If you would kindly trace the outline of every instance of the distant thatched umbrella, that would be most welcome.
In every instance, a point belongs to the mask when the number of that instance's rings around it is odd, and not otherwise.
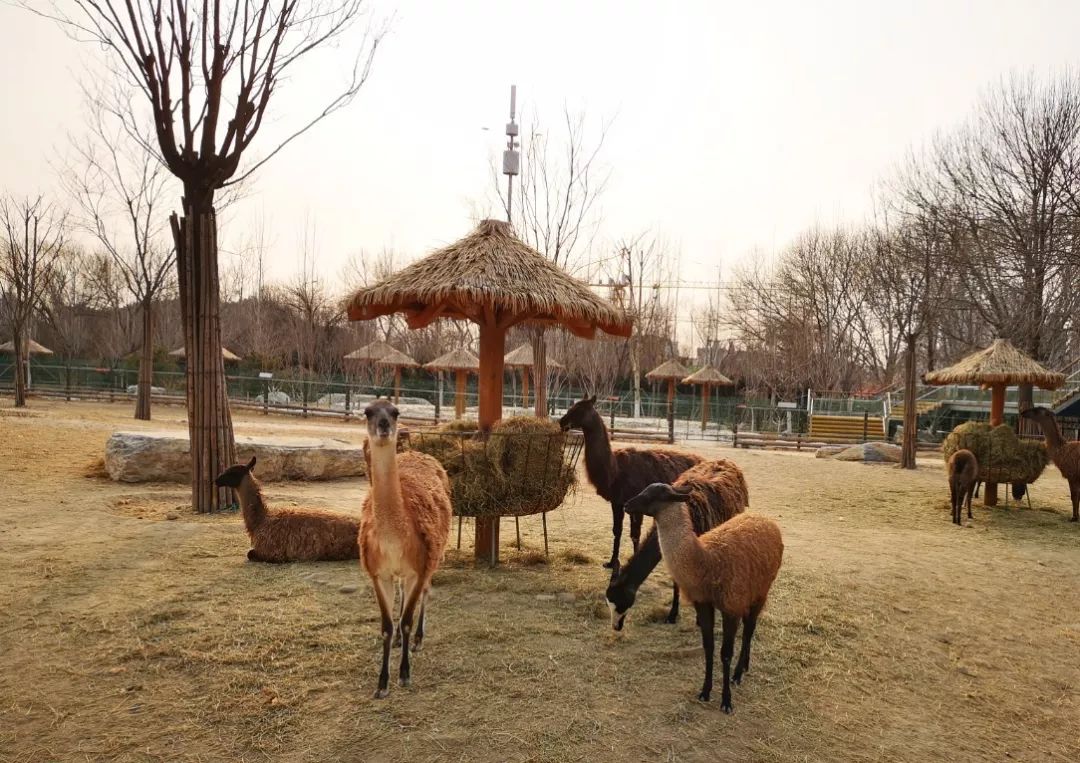
[[[53,351],[32,339],[28,339],[26,355],[54,355]],[[7,354],[12,354],[15,352],[13,339],[0,345],[0,353]]]
[[[392,367],[394,371],[394,401],[396,405],[400,401],[401,368],[415,368],[419,367],[419,363],[407,355],[393,348],[388,352],[374,360],[374,365],[385,367]]]
[[[467,375],[471,373],[479,373],[479,358],[466,348],[462,347],[444,354],[424,366],[427,370],[438,371],[454,371],[456,379],[455,410],[455,416],[458,420],[464,416],[465,408],[465,398]]]
[[[387,343],[380,341],[375,341],[359,349],[345,355],[344,359],[349,361],[366,362],[371,363],[381,358],[385,355],[390,352],[396,351],[396,349]]]
[[[990,426],[997,426],[1003,423],[1006,387],[1027,384],[1055,390],[1065,382],[1065,374],[1050,371],[1022,352],[1005,339],[996,339],[991,346],[967,356],[950,367],[925,373],[922,380],[929,385],[966,385],[975,384],[991,390]],[[987,483],[984,495],[984,505],[992,506],[997,504],[997,483]]]
[[[222,346],[222,356],[224,361],[231,362],[240,361],[241,358],[226,348]],[[169,356],[184,359],[186,356],[186,352],[184,347],[180,347],[168,353]]]
[[[689,375],[690,371],[676,359],[672,359],[667,361],[645,374],[646,378],[650,381],[657,381],[666,380],[668,383],[668,393],[667,398],[669,409],[674,401],[676,384]]]
[[[520,368],[522,372],[522,405],[527,408],[529,404],[529,374],[534,366],[533,346],[529,343],[525,343],[504,356],[504,365],[511,368]],[[547,357],[544,365],[548,369],[562,369],[563,365],[553,358]]]
[[[368,320],[396,312],[406,312],[409,328],[419,329],[440,318],[466,319],[479,324],[479,427],[486,432],[501,418],[506,331],[518,324],[562,325],[578,336],[593,339],[597,328],[614,335],[630,336],[633,321],[620,309],[606,301],[515,236],[508,222],[484,220],[466,237],[423,258],[373,286],[360,289],[349,302],[348,312],[350,320]],[[478,518],[475,555],[496,562],[498,551],[498,518]]]
[[[733,382],[714,368],[710,366],[705,366],[682,380],[683,384],[702,385],[702,430],[705,430],[708,419],[710,389],[715,386],[732,386]]]

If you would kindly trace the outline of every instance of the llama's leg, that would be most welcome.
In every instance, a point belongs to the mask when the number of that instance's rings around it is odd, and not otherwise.
[[[673,624],[677,622],[678,618],[680,602],[680,598],[678,584],[673,584],[673,598],[670,610],[666,618],[665,622],[669,624]]]
[[[622,505],[612,502],[613,530],[613,547],[611,559],[602,566],[617,572],[620,566],[619,559],[619,551],[624,518],[624,511]]]
[[[966,490],[966,497],[967,513],[968,519],[973,519],[972,510],[973,486],[969,485]]]
[[[715,611],[711,603],[702,604],[694,603],[697,615],[697,622],[700,627],[705,658],[705,679],[699,696],[699,700],[708,702],[710,698],[713,680],[714,634],[714,625]]]
[[[393,581],[388,578],[373,578],[373,583],[381,614],[382,628],[382,659],[378,685],[374,698],[378,699],[386,697],[388,693],[389,671],[389,660],[394,628],[392,614],[394,588]]]
[[[950,496],[951,518],[954,524],[959,524],[958,509],[958,504],[957,485],[950,479]]]
[[[730,672],[731,662],[734,651],[734,642],[739,622],[739,617],[722,613],[722,635],[721,656],[723,675],[723,684],[721,708],[726,713],[733,713],[730,685]]]
[[[743,675],[749,671],[751,643],[756,627],[756,623],[762,607],[759,605],[752,607],[743,621],[742,644],[738,661],[732,679],[736,685],[740,684]]]
[[[402,581],[400,579],[396,581],[395,587],[397,604],[396,627],[393,644],[394,647],[400,647],[402,642],[401,639],[401,627],[400,627],[405,600],[405,592]]]
[[[402,653],[399,676],[399,682],[401,686],[410,686],[410,675],[409,644],[413,623],[414,613],[424,589],[424,582],[418,577],[410,582],[406,588],[408,592],[400,625],[402,636]]]
[[[428,593],[426,590],[421,596],[419,604],[419,609],[415,636],[412,648],[413,653],[421,651],[425,633],[426,611],[426,602],[428,597]]]
[[[1073,511],[1071,521],[1075,522],[1080,521],[1080,481],[1070,481],[1070,493]]]
[[[975,483],[974,492],[974,497],[980,497],[980,490],[982,482],[977,480]]]
[[[644,515],[640,514],[634,514],[630,516],[630,535],[634,553],[638,550],[640,543],[641,530],[643,522]]]
[[[260,562],[265,561],[262,557],[261,558],[253,547],[247,553],[247,559],[250,561]]]

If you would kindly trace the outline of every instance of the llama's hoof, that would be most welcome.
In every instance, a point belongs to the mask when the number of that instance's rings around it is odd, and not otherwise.
[[[667,624],[676,624],[678,619],[677,615],[669,614],[664,621]]]
[[[698,700],[704,702],[708,702],[710,699],[710,692],[706,691],[701,691],[698,696]]]
[[[411,682],[411,678],[408,676],[401,676],[399,679],[399,685],[406,688],[410,686]]]
[[[736,685],[740,685],[742,681],[745,671],[738,669],[737,668],[732,677],[732,682]]]
[[[615,569],[618,563],[619,562],[612,560],[602,563],[602,567],[606,569]]]
[[[247,559],[250,561],[260,561],[254,549],[250,549],[247,553]]]
[[[722,700],[721,708],[725,714],[733,714],[734,711],[732,703],[730,699],[726,700]]]
[[[414,653],[419,653],[422,649],[422,641],[415,641],[411,647],[411,651]]]
[[[1069,519],[1070,522],[1076,522],[1080,521],[1080,517],[1079,517],[1074,516]]]
[[[383,699],[387,697],[389,693],[388,688],[381,688],[377,689],[373,696],[373,699]]]

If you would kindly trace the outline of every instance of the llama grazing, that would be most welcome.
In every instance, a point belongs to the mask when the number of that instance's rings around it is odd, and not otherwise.
[[[979,466],[977,459],[972,451],[965,449],[960,449],[952,454],[948,460],[947,467],[953,523],[957,525],[962,525],[962,509],[966,500],[968,519],[972,518],[971,503],[976,484],[978,480]]]
[[[362,565],[371,579],[381,613],[383,646],[381,668],[375,699],[388,695],[389,659],[394,632],[391,613],[396,582],[401,585],[402,601],[399,625],[402,651],[399,679],[402,686],[408,686],[410,679],[409,651],[414,615],[418,608],[414,651],[420,651],[424,636],[426,604],[432,576],[441,562],[449,535],[452,513],[449,482],[446,472],[434,457],[413,451],[397,454],[398,409],[387,400],[375,400],[365,410],[368,433],[371,487],[362,507],[359,538]]]
[[[216,485],[233,489],[238,498],[245,527],[252,545],[247,555],[249,560],[265,562],[332,561],[358,558],[358,539],[359,521],[355,518],[336,513],[311,509],[269,509],[264,501],[260,484],[252,472],[257,459],[253,456],[247,464],[237,464],[226,470],[214,480]]]
[[[1035,421],[1042,428],[1049,456],[1069,485],[1072,508],[1071,522],[1080,521],[1080,441],[1064,441],[1053,413],[1049,409],[1039,406],[1022,412],[1020,416]]]
[[[748,506],[748,490],[743,473],[737,465],[726,459],[716,459],[695,465],[682,474],[675,482],[673,486],[691,489],[690,497],[686,504],[695,534],[700,535],[730,519]],[[638,588],[661,560],[660,545],[655,525],[625,566],[612,578],[606,593],[613,629],[617,631],[622,630],[628,610],[633,606]],[[672,603],[665,622],[672,624],[677,621],[679,606],[679,587],[675,584]]]
[[[613,574],[619,570],[619,551],[623,525],[625,502],[642,491],[647,485],[658,482],[671,483],[687,469],[703,460],[700,456],[669,448],[626,448],[612,449],[607,429],[602,418],[595,409],[596,395],[575,403],[559,421],[562,429],[578,428],[583,430],[587,476],[601,497],[610,502],[613,516],[613,546],[611,558],[604,566],[613,570]],[[631,517],[630,536],[635,551],[639,548],[642,520],[640,515]]]
[[[723,671],[722,710],[732,712],[730,666],[739,619],[743,625],[742,647],[733,679],[737,685],[749,668],[751,642],[759,615],[781,565],[783,545],[779,528],[771,519],[742,513],[699,536],[695,535],[690,515],[682,505],[690,500],[694,489],[657,483],[649,486],[625,505],[627,513],[654,516],[664,562],[683,596],[695,605],[705,654],[705,680],[698,699],[709,701],[713,682],[714,624],[716,608],[722,613],[722,637],[721,656]]]

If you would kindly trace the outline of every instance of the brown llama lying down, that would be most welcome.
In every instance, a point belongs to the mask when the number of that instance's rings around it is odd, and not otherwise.
[[[968,519],[972,518],[971,503],[976,484],[978,480],[979,466],[977,459],[972,451],[963,448],[953,453],[948,460],[947,466],[953,524],[962,525],[961,516],[963,506],[966,500]]]
[[[250,538],[252,546],[247,555],[249,560],[262,562],[333,561],[359,558],[358,541],[359,519],[336,513],[314,509],[268,509],[263,498],[260,484],[251,472],[257,460],[253,456],[248,463],[233,465],[215,479],[216,486],[232,488],[237,494],[246,530]]]
[[[750,647],[757,621],[782,562],[783,544],[778,524],[771,520],[757,515],[739,514],[700,536],[695,535],[690,515],[683,504],[690,499],[691,489],[655,483],[625,504],[626,513],[654,516],[664,562],[683,596],[695,605],[705,653],[705,680],[698,699],[709,701],[713,680],[714,628],[715,609],[722,613],[722,644],[723,690],[721,707],[727,714],[733,711],[730,687],[730,665],[734,650],[734,639],[741,619],[743,628],[742,647],[733,679],[737,685],[749,668]]]

